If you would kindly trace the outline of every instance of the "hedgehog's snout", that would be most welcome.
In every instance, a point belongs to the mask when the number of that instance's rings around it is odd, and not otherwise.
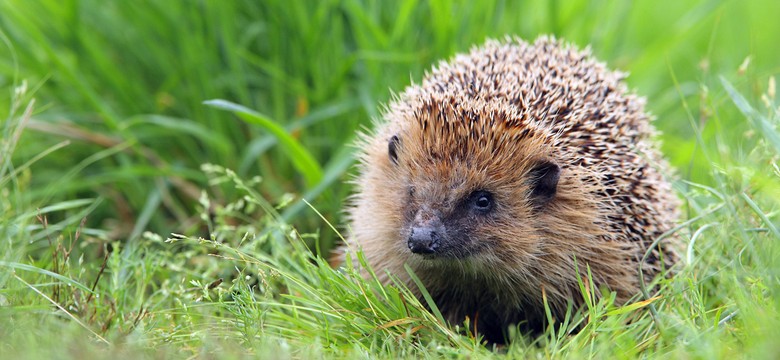
[[[423,255],[436,253],[442,242],[445,232],[444,226],[438,213],[426,207],[418,211],[411,227],[407,241],[408,248],[414,253]]]
[[[420,254],[431,254],[435,253],[440,243],[440,239],[442,234],[441,230],[435,227],[413,227],[408,240],[408,247],[413,253]]]

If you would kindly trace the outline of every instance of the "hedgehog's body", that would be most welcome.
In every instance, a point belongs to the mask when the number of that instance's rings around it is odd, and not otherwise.
[[[490,42],[435,68],[419,86],[411,86],[391,104],[375,134],[365,138],[360,175],[356,182],[358,190],[349,209],[351,248],[362,248],[368,262],[384,282],[389,272],[416,289],[403,265],[408,264],[428,290],[447,320],[460,324],[467,315],[488,338],[499,339],[507,325],[526,322],[531,327],[542,322],[545,297],[556,317],[566,311],[567,303],[580,304],[583,298],[577,278],[585,279],[589,266],[594,284],[616,292],[620,303],[639,293],[638,265],[653,240],[673,226],[677,201],[661,173],[667,168],[650,141],[652,130],[641,99],[627,93],[620,74],[611,72],[584,53],[543,37],[531,45],[520,41]],[[646,275],[656,275],[663,261],[668,267],[674,254],[662,243],[660,249],[653,249],[644,266]]]

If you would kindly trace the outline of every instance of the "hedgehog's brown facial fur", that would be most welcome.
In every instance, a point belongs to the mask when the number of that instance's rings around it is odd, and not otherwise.
[[[518,219],[534,216],[553,200],[556,193],[560,174],[560,166],[549,161],[537,159],[544,155],[525,148],[524,142],[530,142],[529,148],[539,149],[539,144],[522,134],[511,141],[517,147],[514,158],[487,156],[484,147],[503,146],[496,141],[507,141],[503,138],[492,139],[476,130],[465,136],[455,136],[449,144],[451,148],[443,148],[443,144],[428,146],[434,139],[426,138],[437,133],[427,131],[424,118],[441,116],[441,114],[419,114],[421,127],[405,133],[401,136],[417,137],[408,144],[423,144],[423,148],[404,148],[400,135],[392,135],[388,145],[388,157],[393,165],[386,176],[399,176],[408,189],[406,193],[393,196],[399,200],[398,211],[404,213],[400,234],[400,241],[406,241],[409,251],[426,259],[445,258],[464,258],[478,255],[483,251],[491,252],[496,247],[507,246],[501,242],[503,234],[495,230],[517,226]],[[514,237],[529,238],[519,233],[521,229],[515,229]],[[474,116],[490,116],[490,113],[471,116],[472,121],[479,122]],[[532,158],[522,159],[522,153],[530,153]],[[520,213],[518,209],[528,209],[530,213]],[[413,156],[421,153],[427,153],[425,157]],[[448,121],[464,121],[464,119],[452,119]],[[534,245],[529,244],[529,251]]]
[[[351,249],[363,248],[366,259],[382,282],[391,283],[390,273],[420,294],[404,267],[408,265],[420,279],[446,318],[457,325],[467,317],[479,319],[479,330],[490,339],[498,341],[509,324],[525,323],[531,329],[543,323],[545,300],[557,318],[564,314],[568,304],[581,305],[580,283],[589,271],[596,287],[614,291],[620,304],[638,292],[638,265],[647,250],[653,253],[643,267],[648,278],[660,272],[662,259],[669,265],[676,259],[668,246],[648,249],[653,240],[671,228],[676,217],[676,199],[662,175],[666,165],[648,139],[652,131],[640,99],[625,90],[620,73],[611,72],[584,53],[545,37],[532,44],[519,41],[492,42],[440,65],[424,78],[422,85],[412,85],[390,105],[375,133],[364,137],[357,191],[348,210]]]
[[[555,201],[561,169],[553,160],[552,147],[553,136],[543,130],[507,121],[507,110],[487,107],[480,109],[467,108],[445,96],[421,104],[404,121],[408,126],[388,138],[385,158],[390,161],[377,176],[398,179],[398,190],[384,189],[388,210],[400,214],[397,233],[386,242],[398,242],[407,246],[397,248],[410,261],[424,267],[449,265],[443,263],[465,259],[475,266],[489,268],[499,272],[513,272],[524,266],[524,261],[540,252],[540,243],[543,237],[538,221]],[[480,200],[489,202],[489,209],[483,209],[477,204]]]

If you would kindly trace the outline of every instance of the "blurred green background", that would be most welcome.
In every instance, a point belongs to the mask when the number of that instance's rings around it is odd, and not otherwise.
[[[696,147],[713,145],[716,135],[734,151],[719,151],[719,156],[743,156],[753,144],[743,117],[711,113],[710,92],[715,103],[730,102],[717,77],[722,74],[753,101],[767,90],[767,78],[780,70],[778,51],[780,1],[442,1],[105,1],[101,0],[13,1],[0,2],[0,85],[10,95],[0,96],[0,109],[11,109],[12,90],[25,82],[28,89],[22,102],[35,97],[34,113],[12,157],[15,164],[23,163],[66,139],[71,141],[26,169],[17,188],[36,207],[68,199],[99,198],[104,199],[89,215],[88,226],[107,230],[100,235],[107,240],[135,238],[143,228],[160,233],[199,233],[193,209],[207,180],[198,167],[207,162],[234,169],[241,178],[260,176],[259,192],[275,201],[293,193],[295,202],[283,211],[286,218],[306,232],[324,228],[320,217],[296,200],[305,197],[333,223],[340,224],[340,210],[347,193],[355,130],[371,127],[371,120],[380,117],[382,104],[412,82],[418,82],[429,66],[491,38],[515,35],[531,41],[541,34],[552,34],[583,47],[590,45],[596,56],[612,68],[629,72],[628,85],[648,100],[648,108],[662,133],[663,149],[684,179],[705,183],[711,182],[711,166]],[[203,105],[209,99],[224,99],[254,109],[282,126],[314,157],[324,175],[311,184],[266,129],[239,120],[234,114]],[[228,186],[210,194],[218,200],[232,195]],[[325,249],[336,239],[331,231],[321,232]],[[694,129],[701,128],[703,142],[697,144]]]

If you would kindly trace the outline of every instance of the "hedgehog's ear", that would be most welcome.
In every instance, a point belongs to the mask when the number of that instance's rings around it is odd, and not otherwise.
[[[548,161],[544,161],[534,167],[530,172],[530,179],[532,186],[531,199],[536,207],[540,207],[545,205],[553,199],[557,191],[557,187],[560,176],[560,167],[556,164]]]
[[[400,141],[397,135],[393,135],[389,141],[388,148],[388,154],[390,159],[392,163],[397,165],[398,163],[398,158],[397,149],[399,141]]]

